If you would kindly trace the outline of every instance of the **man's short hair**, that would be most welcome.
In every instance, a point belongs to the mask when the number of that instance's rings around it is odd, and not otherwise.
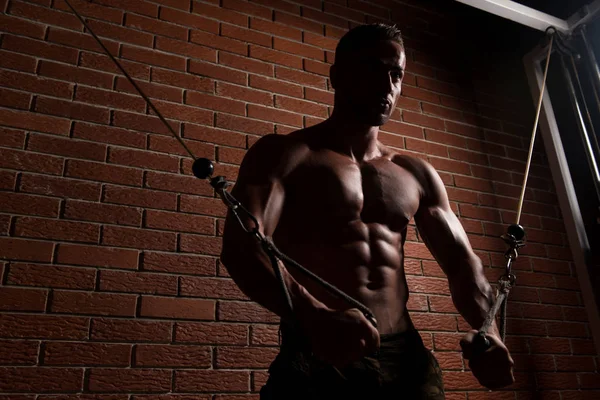
[[[357,26],[349,30],[340,40],[336,48],[335,61],[336,65],[340,61],[345,59],[348,54],[365,47],[377,41],[383,41],[390,40],[395,41],[404,47],[401,31],[394,25],[389,25],[381,23],[375,23],[373,24],[366,24]]]

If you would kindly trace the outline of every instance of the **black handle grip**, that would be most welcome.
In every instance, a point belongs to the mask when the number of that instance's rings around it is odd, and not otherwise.
[[[486,333],[480,332],[474,337],[473,344],[473,348],[475,355],[479,355],[484,353],[486,351],[491,347],[491,343],[485,334]]]

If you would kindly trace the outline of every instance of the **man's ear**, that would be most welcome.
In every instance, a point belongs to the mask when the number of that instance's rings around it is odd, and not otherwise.
[[[330,68],[330,80],[332,88],[334,89],[336,88],[337,80],[337,68],[335,64],[332,64]]]

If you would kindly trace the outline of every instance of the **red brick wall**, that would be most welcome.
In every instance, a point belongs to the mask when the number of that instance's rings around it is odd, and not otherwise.
[[[1,400],[76,396],[97,400],[156,399],[234,400],[253,399],[267,377],[265,370],[276,353],[276,318],[243,296],[218,263],[224,208],[204,183],[190,176],[191,161],[80,25],[62,0],[0,0],[2,34],[0,49],[0,381]],[[299,0],[145,1],[71,0],[160,108],[196,155],[217,159],[217,171],[233,179],[245,151],[261,134],[287,132],[316,123],[330,113],[333,98],[327,76],[336,41],[352,23],[394,19],[406,33],[408,67],[401,107],[380,134],[382,140],[400,151],[426,158],[439,170],[447,186],[454,210],[458,213],[492,280],[502,272],[504,244],[498,237],[514,219],[533,110],[517,56],[489,58],[456,33],[458,17],[450,5],[438,9],[417,1]],[[515,392],[489,394],[476,384],[458,351],[458,341],[467,326],[453,308],[444,276],[412,228],[407,247],[407,272],[412,294],[409,309],[428,346],[433,347],[443,367],[449,399],[588,399],[600,397],[597,360],[548,167],[542,154],[536,154],[522,222],[528,227],[529,241],[516,265],[519,284],[511,296],[508,343],[518,368]]]

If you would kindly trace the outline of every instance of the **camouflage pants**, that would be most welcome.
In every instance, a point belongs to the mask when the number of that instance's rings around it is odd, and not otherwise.
[[[335,368],[318,360],[310,354],[303,342],[294,332],[288,332],[282,327],[283,340],[280,352],[269,368],[269,378],[265,386],[261,389],[260,400],[333,400],[337,399],[402,400],[445,400],[441,369],[433,354],[425,348],[418,332],[414,330],[399,334],[382,335],[379,353],[341,369]]]

